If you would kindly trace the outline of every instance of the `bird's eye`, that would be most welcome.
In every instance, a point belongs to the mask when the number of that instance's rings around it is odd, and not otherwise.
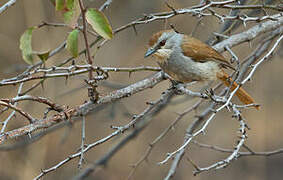
[[[166,40],[162,40],[159,44],[160,46],[164,46],[166,42]]]

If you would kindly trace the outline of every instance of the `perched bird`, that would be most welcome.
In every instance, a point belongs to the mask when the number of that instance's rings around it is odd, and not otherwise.
[[[213,81],[218,79],[224,82],[225,86],[230,86],[231,82],[231,79],[227,73],[223,69],[228,67],[234,69],[230,64],[221,54],[211,47],[207,45],[199,40],[189,36],[175,32],[174,30],[165,30],[156,33],[150,38],[149,43],[150,48],[146,51],[145,57],[152,55],[154,56],[157,62],[164,72],[168,74],[171,78],[178,82],[187,83],[195,81]],[[236,94],[240,101],[246,104],[251,104],[255,102],[251,96],[242,88],[239,88]],[[235,89],[238,85],[234,82],[232,85],[231,90]],[[260,107],[255,106],[257,110]]]

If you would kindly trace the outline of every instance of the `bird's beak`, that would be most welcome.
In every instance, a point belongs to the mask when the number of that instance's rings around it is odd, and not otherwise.
[[[149,56],[153,54],[157,51],[157,48],[149,48],[145,54],[144,58],[145,57],[146,58]]]

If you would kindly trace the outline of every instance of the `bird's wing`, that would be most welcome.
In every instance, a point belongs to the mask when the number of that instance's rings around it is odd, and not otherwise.
[[[208,45],[207,45],[199,40],[189,36],[185,35],[184,36],[182,46],[182,48],[184,55],[189,57],[199,62],[214,61],[219,62],[226,65],[230,65],[229,61],[227,59],[214,49]]]

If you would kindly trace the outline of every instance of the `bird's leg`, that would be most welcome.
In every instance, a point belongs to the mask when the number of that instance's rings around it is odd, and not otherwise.
[[[201,89],[198,91],[203,92],[210,92],[212,89],[211,88],[213,84],[214,81],[208,81],[204,82],[203,88],[202,86]]]
[[[169,79],[171,83],[170,89],[171,88],[176,88],[180,83],[181,85],[181,83],[172,79]]]
[[[178,84],[182,83],[175,80],[166,73],[163,71],[162,70],[162,74],[164,78],[164,79],[168,79],[171,83],[171,87],[170,85],[169,89],[175,88]]]

